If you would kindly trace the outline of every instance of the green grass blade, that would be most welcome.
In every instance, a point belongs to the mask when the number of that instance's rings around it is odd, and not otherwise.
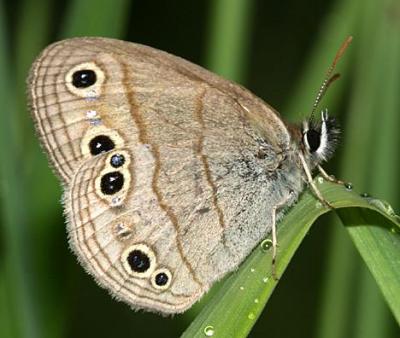
[[[4,246],[0,268],[2,281],[0,282],[5,298],[0,299],[2,310],[7,312],[7,317],[1,317],[0,335],[6,337],[10,332],[13,336],[40,337],[40,330],[38,324],[37,315],[34,310],[34,294],[32,290],[32,282],[30,265],[26,258],[30,256],[30,248],[26,233],[28,218],[25,209],[25,196],[24,181],[21,177],[21,167],[22,159],[18,142],[21,136],[17,121],[15,96],[16,90],[12,69],[10,48],[11,42],[6,31],[6,25],[3,8],[0,9],[0,99],[2,110],[0,117],[0,156],[3,160],[0,163],[0,175],[1,217],[1,235]]]
[[[368,209],[344,209],[339,211],[340,218],[346,226],[362,257],[375,278],[399,325],[400,325],[400,272],[399,268],[400,260],[400,229],[387,218]],[[378,207],[382,207],[385,213],[391,214],[389,210],[384,210],[385,206],[380,201],[376,201]],[[400,220],[397,216],[398,221]]]
[[[400,78],[400,62],[400,42],[398,36],[400,24],[397,20],[391,20],[387,10],[398,5],[397,1],[387,0],[379,2],[369,1],[364,3],[363,11],[362,32],[363,37],[359,47],[359,59],[364,58],[367,53],[372,57],[365,62],[363,67],[358,75],[363,76],[362,72],[369,74],[374,73],[371,68],[376,68],[375,76],[365,85],[372,95],[360,95],[358,103],[362,101],[362,106],[354,104],[352,113],[362,119],[362,123],[370,123],[370,132],[376,134],[375,138],[369,138],[363,146],[370,149],[363,162],[371,170],[354,173],[352,175],[363,176],[366,183],[364,189],[376,196],[383,196],[396,203],[394,206],[399,207],[397,196],[398,187],[400,183],[398,172],[399,166],[398,145],[400,140],[398,134],[400,102],[398,97]],[[355,327],[354,338],[392,337],[390,327],[396,325],[382,296],[376,285],[372,280],[370,271],[363,269],[360,281],[360,288],[357,315],[353,320]],[[360,245],[358,236],[353,236],[356,245]],[[372,28],[369,20],[374,20],[375,24]],[[386,301],[390,304],[390,299],[385,295]],[[374,276],[374,271],[370,269]]]
[[[354,41],[349,50],[355,57],[352,69],[355,75],[354,84],[349,95],[352,102],[348,122],[343,126],[344,133],[342,145],[343,152],[341,178],[349,179],[364,191],[368,191],[395,201],[397,196],[383,187],[388,186],[393,190],[398,186],[398,142],[395,137],[399,119],[395,111],[399,112],[398,95],[398,75],[399,55],[396,47],[399,43],[398,35],[399,25],[398,20],[390,20],[387,9],[396,7],[393,1],[372,1],[360,2],[346,2],[359,13],[348,11],[343,17],[349,14],[353,21],[358,20],[353,31]],[[331,338],[347,336],[352,331],[360,337],[385,337],[390,317],[379,291],[369,275],[367,270],[360,266],[361,263],[345,233],[336,227],[333,232],[329,259],[326,265],[325,282],[322,305],[321,319],[316,321],[318,325],[317,337]],[[328,33],[323,39],[330,42],[331,38]],[[377,124],[380,131],[375,138],[370,137],[377,132]],[[333,85],[333,93],[337,88],[342,86]],[[340,64],[348,59],[346,54]],[[300,101],[303,95],[297,95]],[[340,30],[343,25],[337,24]],[[329,91],[328,98],[332,97]]]
[[[321,338],[339,338],[347,335],[347,324],[351,314],[350,310],[353,280],[357,278],[357,271],[353,268],[357,262],[356,252],[346,232],[338,226],[332,228],[331,233],[327,239],[328,253],[324,269],[323,281],[318,285],[314,285],[319,289],[317,318],[315,322],[315,336]],[[323,81],[328,67],[339,47],[346,37],[354,34],[357,41],[357,32],[358,14],[363,1],[355,1],[337,0],[331,4],[332,8],[318,30],[317,39],[314,44],[309,57],[287,107],[283,111],[285,115],[295,121],[306,118],[309,114],[319,86]],[[352,43],[338,64],[337,71],[341,73],[341,78],[331,86],[320,104],[321,109],[327,107],[331,115],[336,116],[343,115],[343,111],[339,109],[341,101],[347,88],[346,84],[351,75],[352,57],[355,51],[354,43]],[[346,147],[345,143],[342,147]]]
[[[90,36],[119,37],[126,27],[127,19],[127,15],[129,12],[130,1],[126,0],[103,1],[95,0],[80,1],[76,0],[71,2],[66,14],[65,19],[63,33],[63,37]]]
[[[333,7],[318,33],[317,39],[314,44],[309,56],[308,61],[303,70],[294,92],[291,96],[288,106],[284,110],[285,116],[291,117],[296,121],[306,118],[310,114],[317,92],[336,53],[338,49],[347,37],[354,34],[357,21],[357,14],[361,5],[359,1],[355,1],[337,0],[333,5]],[[332,115],[337,116],[341,113],[337,110],[338,102],[345,88],[344,84],[349,76],[349,71],[351,64],[351,57],[354,47],[350,46],[338,64],[337,71],[340,72],[342,78],[331,86],[320,105],[320,108],[328,107]]]
[[[28,219],[27,230],[29,238],[35,238],[29,246],[30,252],[25,249],[25,255],[30,256],[29,265],[35,273],[31,274],[31,291],[34,298],[34,309],[40,330],[40,337],[47,338],[63,337],[65,331],[66,313],[65,301],[67,297],[63,297],[65,286],[65,275],[60,270],[57,274],[58,282],[55,282],[54,271],[50,267],[55,257],[49,257],[48,252],[53,250],[53,245],[62,229],[54,226],[51,216],[60,213],[60,207],[53,202],[58,200],[59,188],[44,159],[43,151],[39,146],[34,132],[33,123],[27,108],[26,95],[26,79],[31,64],[44,46],[49,43],[53,3],[48,0],[25,0],[19,9],[18,22],[13,46],[15,51],[15,62],[14,66],[16,82],[16,109],[13,114],[18,116],[18,129],[23,139],[18,142],[23,163],[22,178],[25,182],[24,207]]]
[[[261,243],[243,264],[238,271],[230,276],[218,292],[197,317],[181,337],[201,337],[205,335],[207,330],[213,330],[217,337],[246,337],[260,314],[273,291],[277,283],[270,275],[271,261],[270,250],[266,253]],[[279,225],[278,236],[279,242],[278,257],[276,266],[279,277],[283,272],[314,221],[329,210],[324,207],[307,191],[302,196],[296,206],[291,209]],[[323,195],[336,208],[348,208],[350,214],[355,213],[356,220],[359,208],[367,208],[387,219],[383,222],[372,223],[382,219],[374,217],[371,221],[365,223],[372,226],[382,225],[383,233],[397,245],[378,247],[384,251],[392,250],[391,255],[398,257],[398,245],[400,241],[400,236],[396,231],[400,229],[400,224],[398,220],[384,210],[353,192],[346,191],[343,186],[324,182],[319,187]],[[400,261],[396,259],[389,268],[385,270],[385,275],[396,281],[400,277]],[[391,283],[387,285],[381,280],[382,286],[400,294],[400,283]],[[394,312],[400,308],[400,301],[397,297],[392,299]],[[390,223],[391,228],[384,228]]]
[[[248,48],[251,19],[253,11],[254,0],[216,0],[211,3],[211,15],[209,28],[210,30],[207,49],[208,53],[206,62],[207,68],[227,78],[238,82],[242,82],[245,76],[245,68]]]
[[[398,96],[399,82],[399,41],[398,37],[399,23],[395,20],[390,20],[387,9],[396,7],[394,0],[377,2],[372,0],[364,2],[359,14],[359,27],[355,37],[354,46],[356,51],[353,92],[351,94],[351,104],[346,125],[344,138],[347,142],[344,152],[343,163],[343,177],[352,180],[358,188],[378,196],[385,196],[388,200],[396,201],[399,178],[397,173],[398,167],[398,148],[399,140],[396,129],[399,121],[398,112],[400,108]],[[355,271],[359,270],[357,279],[353,282],[356,287],[352,286],[353,292],[351,304],[352,318],[346,319],[353,328],[353,336],[362,338],[387,337],[391,334],[388,329],[393,321],[386,305],[376,285],[372,280],[368,270],[354,267]],[[340,275],[343,269],[339,266],[335,273]],[[342,244],[338,241],[336,249],[340,251]],[[358,237],[352,237],[357,244]],[[338,294],[332,288],[332,293]],[[370,135],[377,135],[373,139]],[[332,325],[330,319],[328,325]]]

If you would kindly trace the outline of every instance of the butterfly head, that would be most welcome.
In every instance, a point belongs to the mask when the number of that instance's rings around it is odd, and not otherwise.
[[[339,73],[333,74],[333,72],[337,63],[352,40],[352,36],[349,36],[342,45],[335,57],[317,94],[310,117],[309,119],[303,122],[302,131],[302,137],[301,141],[304,155],[310,159],[310,163],[315,166],[324,161],[326,161],[331,157],[335,150],[339,140],[340,129],[339,128],[335,118],[328,116],[328,111],[324,109],[321,113],[321,121],[315,121],[314,114],[325,93],[332,83],[340,77]]]
[[[340,130],[336,118],[328,116],[328,110],[321,111],[321,121],[316,121],[312,118],[303,122],[302,131],[302,143],[305,154],[310,158],[311,162],[317,164],[321,162],[326,161],[332,156],[337,146],[339,140]]]

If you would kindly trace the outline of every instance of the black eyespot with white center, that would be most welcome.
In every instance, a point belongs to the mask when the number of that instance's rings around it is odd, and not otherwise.
[[[309,147],[310,152],[314,152],[317,151],[320,146],[321,142],[321,133],[313,129],[311,129],[307,131],[305,136],[307,139],[307,143]]]
[[[123,174],[117,171],[115,171],[106,174],[102,176],[100,185],[102,193],[106,195],[112,195],[120,191],[122,188],[124,184],[124,178]]]
[[[115,145],[111,138],[105,135],[99,135],[90,140],[89,144],[89,148],[92,155],[97,155],[101,153],[109,151],[115,148]]]
[[[121,154],[115,154],[111,157],[110,161],[110,165],[115,168],[117,168],[123,166],[125,162],[125,157]]]
[[[169,279],[168,275],[166,273],[162,272],[155,274],[154,280],[155,284],[159,286],[164,286],[168,283]]]
[[[97,77],[95,71],[88,69],[82,69],[84,70],[79,70],[73,73],[72,76],[72,83],[74,87],[79,88],[86,88],[91,86],[96,83],[97,79]]]
[[[127,257],[127,261],[132,271],[139,273],[143,273],[147,271],[150,268],[151,262],[148,256],[142,251],[137,249],[130,252]]]
[[[164,267],[162,267],[153,272],[152,276],[151,277],[151,283],[154,288],[160,290],[165,290],[169,288],[171,284],[172,280],[172,276],[171,272],[168,268]]]

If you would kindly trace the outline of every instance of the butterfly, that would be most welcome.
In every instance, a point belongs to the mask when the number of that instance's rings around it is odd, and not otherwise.
[[[189,308],[218,280],[238,267],[255,246],[272,231],[274,259],[276,255],[276,224],[285,209],[294,203],[308,182],[318,197],[325,201],[312,181],[312,171],[331,156],[337,143],[339,131],[335,120],[323,111],[318,122],[312,116],[301,125],[286,124],[273,108],[244,88],[183,59],[147,46],[106,38],[89,37],[64,40],[48,46],[32,65],[28,82],[30,104],[38,135],[52,165],[64,188],[64,203],[70,246],[87,272],[114,296],[134,307],[161,313],[179,313]],[[313,112],[329,84],[337,77],[329,76],[349,40],[339,52],[317,97]]]

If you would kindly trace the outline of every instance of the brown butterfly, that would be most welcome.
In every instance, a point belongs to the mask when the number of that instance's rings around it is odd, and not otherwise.
[[[317,122],[312,117],[301,126],[287,125],[271,107],[242,87],[178,57],[143,45],[105,38],[75,38],[54,43],[45,49],[32,66],[28,84],[32,111],[40,138],[53,166],[65,189],[64,201],[71,247],[86,270],[113,295],[134,307],[165,313],[183,312],[202,296],[214,282],[236,268],[259,242],[272,230],[274,248],[272,256],[276,257],[276,224],[286,208],[295,202],[307,181],[322,201],[322,197],[312,181],[311,172],[332,155],[339,133],[334,120],[323,111],[321,121]],[[330,75],[337,60],[347,45],[349,39],[339,52],[319,93],[314,109],[334,76]]]

